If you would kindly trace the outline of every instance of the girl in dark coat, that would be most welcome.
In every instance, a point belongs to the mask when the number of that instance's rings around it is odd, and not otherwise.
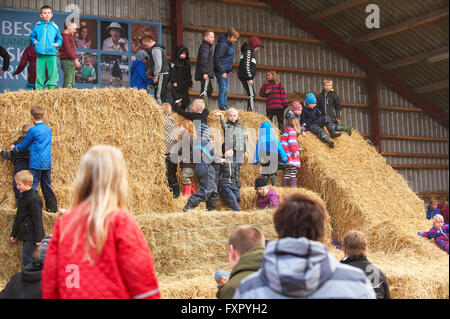
[[[178,46],[176,49],[176,58],[170,66],[169,76],[172,86],[171,92],[174,101],[181,99],[181,107],[184,111],[190,103],[189,90],[193,85],[190,65],[189,58],[189,52],[187,47],[183,46]]]

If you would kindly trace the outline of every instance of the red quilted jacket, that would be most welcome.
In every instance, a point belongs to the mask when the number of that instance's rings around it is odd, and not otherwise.
[[[84,228],[78,237],[78,242],[72,254],[72,245],[74,241],[76,227],[81,224],[85,224],[86,218],[86,205],[81,205],[61,216],[55,223],[51,240],[46,254],[42,277],[42,295],[44,299],[72,298],[77,299],[127,299],[160,298],[158,285],[154,270],[154,260],[144,235],[131,215],[123,211],[118,211],[110,215],[108,222],[108,235],[100,256],[96,258],[93,264],[83,258],[85,252],[84,247],[87,235]],[[68,226],[68,232],[62,241],[61,237],[62,233]]]

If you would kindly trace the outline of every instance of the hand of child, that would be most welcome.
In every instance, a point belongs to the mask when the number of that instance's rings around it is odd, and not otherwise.
[[[203,74],[203,79],[206,80],[208,79],[208,75],[207,74]]]
[[[77,61],[79,60],[75,60],[75,67],[78,69],[82,67],[82,64],[81,66],[80,62]]]
[[[265,94],[270,94],[272,90],[271,88],[267,88],[265,91]]]
[[[233,73],[231,71],[229,74],[229,77],[232,77]]]
[[[225,72],[223,75],[222,73],[222,78],[226,79],[227,78],[227,74]]]
[[[16,243],[16,238],[14,237],[10,237],[11,244],[12,243]]]
[[[177,87],[177,83],[173,83],[173,85],[172,83],[173,87]]]
[[[248,152],[245,152],[244,155],[244,161],[247,162],[248,162]]]
[[[223,117],[223,114],[219,112],[215,112],[217,113],[213,113],[217,116]]]
[[[157,84],[158,82],[158,77],[154,77],[153,80],[154,84]]]
[[[39,247],[41,244],[41,242],[36,242],[36,246]]]
[[[307,135],[307,131],[303,131],[302,134],[302,136],[306,136]]]
[[[51,44],[57,48],[60,46],[56,43]]]
[[[253,80],[250,80],[248,81],[249,85],[253,85]]]
[[[424,237],[423,234],[423,232],[418,232],[418,235]]]
[[[14,146],[12,143],[10,146],[10,151],[13,151],[14,147]]]
[[[223,160],[222,158],[220,164],[223,165],[226,161],[227,160],[223,158]]]
[[[175,103],[176,104],[181,105],[181,103],[182,99],[178,99],[180,100],[176,100]]]
[[[35,44],[39,43],[37,40],[32,44],[37,45]]]

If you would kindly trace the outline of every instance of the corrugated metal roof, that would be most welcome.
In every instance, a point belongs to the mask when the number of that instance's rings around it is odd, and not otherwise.
[[[442,9],[448,12],[449,4],[448,0],[373,0],[362,2],[358,5],[317,20],[324,26],[344,40],[349,41],[360,38],[360,37],[377,31],[377,29],[368,29],[365,24],[366,18],[369,14],[365,12],[367,4],[377,4],[380,9],[380,29],[395,26],[401,23],[427,15]],[[392,34],[381,37],[367,42],[353,43],[359,50],[381,65],[390,63],[447,46],[449,42],[449,18],[448,13],[438,19]],[[430,63],[423,61],[419,63],[412,64],[390,71],[394,75],[411,88],[414,88],[450,79],[448,78],[448,58],[440,62]],[[289,4],[308,16],[313,17],[336,5],[341,5],[349,0],[332,0],[328,1],[316,0],[286,0]],[[449,108],[449,97],[448,88],[421,94],[426,99],[448,112]]]

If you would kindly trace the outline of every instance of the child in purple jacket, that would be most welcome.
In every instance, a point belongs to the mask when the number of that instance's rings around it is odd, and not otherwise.
[[[438,214],[433,217],[433,227],[427,232],[418,232],[418,235],[429,239],[433,238],[437,246],[445,251],[449,254],[449,225],[444,222],[442,215]]]
[[[279,196],[273,188],[269,188],[268,185],[267,180],[264,178],[260,177],[255,180],[255,189],[257,193],[257,201],[260,207],[264,209],[269,208],[275,208],[278,206],[279,200]]]

